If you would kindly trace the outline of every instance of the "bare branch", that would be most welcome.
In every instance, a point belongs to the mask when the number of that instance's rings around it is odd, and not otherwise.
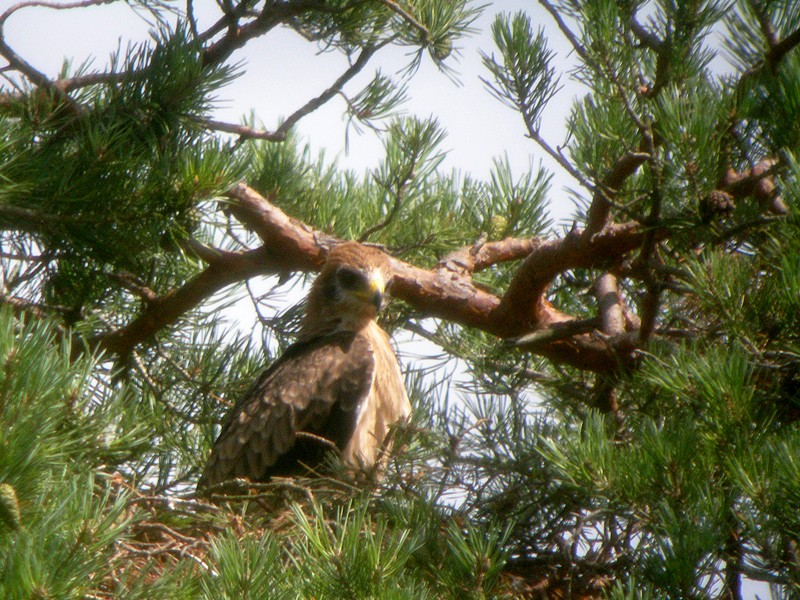
[[[624,333],[625,329],[625,319],[622,306],[622,299],[620,295],[616,276],[610,273],[604,273],[597,281],[595,285],[595,293],[597,298],[600,317],[602,324],[602,331],[608,335],[615,336]]]
[[[194,120],[209,129],[238,135],[240,139],[260,139],[279,142],[286,139],[285,133],[279,133],[255,129],[248,126],[228,123],[204,118],[198,118]]]
[[[345,84],[358,74],[366,65],[369,60],[379,49],[388,44],[390,40],[387,40],[377,45],[364,47],[355,62],[327,89],[321,94],[308,102],[302,107],[289,116],[277,129],[276,133],[285,135],[291,128],[295,124],[301,119],[312,112],[316,110],[341,91]]]

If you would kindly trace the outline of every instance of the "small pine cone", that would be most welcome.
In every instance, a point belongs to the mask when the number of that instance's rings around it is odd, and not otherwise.
[[[709,223],[716,215],[727,215],[734,211],[736,207],[733,196],[725,191],[719,190],[713,190],[706,197],[701,200],[700,206],[700,210],[703,223]]]
[[[15,490],[10,484],[4,483],[0,485],[0,522],[13,531],[19,530],[21,521],[19,504]]]

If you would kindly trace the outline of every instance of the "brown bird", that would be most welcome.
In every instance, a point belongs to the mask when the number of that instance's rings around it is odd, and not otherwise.
[[[198,485],[198,491],[238,477],[261,483],[273,476],[303,473],[318,466],[328,452],[335,447],[344,463],[356,469],[373,466],[385,450],[384,444],[391,425],[409,416],[411,409],[398,363],[388,337],[375,321],[392,273],[387,257],[379,250],[348,241],[333,248],[308,295],[305,315],[298,340],[264,371],[226,417]]]

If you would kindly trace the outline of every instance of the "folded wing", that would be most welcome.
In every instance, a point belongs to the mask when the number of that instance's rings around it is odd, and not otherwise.
[[[372,346],[366,337],[357,333],[338,333],[300,342],[290,347],[273,365],[263,372],[253,385],[228,414],[197,488],[201,489],[236,478],[246,478],[252,481],[265,481],[274,475],[291,475],[315,467],[334,446],[342,452],[352,435],[363,403],[368,398],[374,380],[375,362]]]

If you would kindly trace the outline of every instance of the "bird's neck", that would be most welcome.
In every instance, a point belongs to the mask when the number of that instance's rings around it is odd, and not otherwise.
[[[368,315],[326,315],[323,313],[308,311],[306,314],[302,324],[299,336],[299,340],[305,340],[327,335],[346,332],[355,333],[359,333],[367,329],[376,324],[374,318]]]

